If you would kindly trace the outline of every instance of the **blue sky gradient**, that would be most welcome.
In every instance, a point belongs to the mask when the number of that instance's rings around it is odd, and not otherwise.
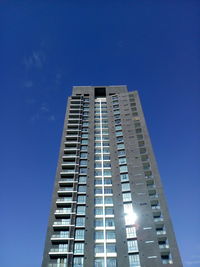
[[[199,138],[200,126],[199,121],[200,79],[199,48],[200,2],[195,0],[181,1],[176,0],[162,1],[117,0],[97,1],[60,0],[56,1],[2,1],[0,3],[0,98],[1,136],[0,142],[1,152],[0,167],[1,187],[1,201],[3,212],[1,221],[2,241],[0,245],[2,254],[0,266],[5,267],[36,267],[41,265],[45,237],[62,130],[67,96],[71,94],[72,85],[114,85],[127,84],[129,89],[139,91],[144,111],[165,190],[172,219],[184,266],[195,267],[200,266],[200,246],[199,242],[200,230],[199,226],[200,220],[199,206],[200,196]]]

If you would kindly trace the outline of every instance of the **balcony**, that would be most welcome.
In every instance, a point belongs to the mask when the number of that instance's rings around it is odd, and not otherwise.
[[[156,230],[157,235],[165,235],[166,234],[166,230]]]
[[[51,241],[55,242],[53,243],[57,242],[71,240],[75,239],[71,237],[70,236],[68,231],[67,234],[55,234],[51,236]]]
[[[73,213],[71,208],[67,208],[65,209],[57,209],[54,214],[56,217],[66,217],[72,214],[76,214],[74,212]]]
[[[78,191],[75,191],[73,187],[62,187],[64,188],[59,188],[58,191],[58,195],[64,195],[71,194]]]
[[[76,183],[78,183],[78,181],[76,181],[73,179],[69,179],[71,178],[67,179],[61,179],[59,182],[60,185],[66,185]]]
[[[76,203],[76,201],[74,201],[73,202],[72,197],[64,197],[62,198],[58,198],[56,202],[56,204],[60,205],[64,205],[70,203]]]
[[[163,222],[164,219],[161,217],[157,218],[154,218],[154,222]]]
[[[53,223],[53,227],[56,228],[64,228],[72,226],[75,226],[71,224],[71,220],[69,219],[67,219],[63,221],[56,221]]]

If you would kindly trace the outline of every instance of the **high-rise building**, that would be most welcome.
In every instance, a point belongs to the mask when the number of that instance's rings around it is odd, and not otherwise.
[[[129,93],[126,86],[76,86],[68,100],[57,170],[51,210],[46,239],[42,267],[151,267],[170,266],[181,267],[182,264],[167,207],[159,174],[153,152],[137,90]]]

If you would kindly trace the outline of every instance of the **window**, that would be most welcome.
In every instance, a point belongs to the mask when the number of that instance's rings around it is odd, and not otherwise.
[[[87,164],[87,160],[80,160],[80,166],[88,165]]]
[[[97,207],[99,208],[95,208],[95,215],[103,215],[103,208],[101,207]]]
[[[120,174],[121,183],[122,182],[129,181],[129,177],[128,174]]]
[[[88,126],[89,126],[89,123],[87,122],[83,122],[82,126],[83,124],[83,127]],[[85,110],[85,109],[84,108],[84,110]]]
[[[113,231],[106,231],[106,239],[115,239],[115,232]]]
[[[81,144],[86,145],[88,144],[88,139],[82,139],[81,142]]]
[[[104,188],[104,194],[112,194],[113,193],[112,188]]]
[[[86,178],[86,176],[79,176],[79,183],[86,183],[87,176]]]
[[[103,227],[103,219],[99,218],[98,217],[95,221],[95,227]]]
[[[108,215],[113,215],[114,213],[114,209],[110,207],[106,207],[105,210],[105,214]]]
[[[84,257],[74,257],[73,260],[73,267],[83,267],[84,265],[83,266],[84,261]]]
[[[109,244],[106,244],[106,252],[109,253],[115,253],[116,252],[116,248],[115,244],[111,244],[113,243]]]
[[[76,220],[76,226],[85,226],[85,218],[83,217],[77,217]]]
[[[124,166],[120,166],[120,173],[127,172],[128,172],[128,169],[126,165]]]
[[[108,178],[105,178],[104,180],[104,184],[108,184],[106,185],[111,184],[112,184],[112,180]]]
[[[95,234],[95,239],[97,240],[101,239],[99,240],[104,239],[104,236],[103,231],[96,231]]]
[[[102,258],[97,258],[95,259],[95,263],[94,267],[105,267],[104,263],[104,259]]]
[[[115,119],[119,119],[120,117],[120,115],[119,114],[115,114],[114,117]]]
[[[137,240],[128,240],[127,242],[128,248],[128,252],[138,252],[138,249]]]
[[[116,119],[115,122],[116,125],[121,123],[121,119]]]
[[[89,146],[81,145],[80,150],[83,151],[87,151],[88,147]]]
[[[77,206],[77,214],[80,214],[85,215],[85,213],[86,207],[84,206]]]
[[[86,196],[84,196],[80,195],[79,197],[78,195],[77,202],[80,204],[87,202],[86,201]]]
[[[122,130],[122,126],[115,126],[115,130],[118,131],[118,130]]]
[[[114,227],[115,226],[114,219],[112,218],[106,218],[105,223],[106,227]]]
[[[80,154],[80,158],[83,159],[87,158],[88,156],[88,154],[84,152],[81,152]]]
[[[119,164],[126,164],[127,162],[126,158],[125,157],[121,157],[120,159],[119,157]]]
[[[79,186],[78,188],[78,192],[85,193],[86,193],[86,186]]]
[[[104,245],[102,244],[96,244],[95,247],[95,253],[104,253]]]
[[[95,197],[95,204],[103,204],[103,198],[101,197]]]
[[[122,142],[123,141],[123,137],[121,136],[119,136],[115,139],[117,139],[117,142]]]
[[[104,168],[103,175],[106,176],[111,176],[111,171],[109,170],[105,170]]]
[[[81,229],[77,229],[75,232],[75,239],[84,239],[84,235],[85,231]]]
[[[107,258],[107,267],[116,267],[117,265],[116,258]]]
[[[125,147],[123,143],[119,143],[121,144],[117,144],[117,149],[124,149]]]
[[[103,184],[102,183],[102,179],[95,179],[95,185]]]
[[[113,204],[113,200],[112,197],[105,197],[104,200],[105,204]]]
[[[80,168],[80,174],[87,174],[87,168]]]
[[[133,255],[129,255],[129,259],[130,267],[140,267],[140,262],[139,255],[137,254],[131,254]]]
[[[119,131],[114,134],[117,136],[122,136],[123,135],[122,131]]]
[[[133,227],[127,227],[126,230],[126,234],[127,238],[136,238],[136,228],[132,226]]]
[[[118,156],[125,156],[125,150],[119,150],[118,152]]]
[[[122,191],[130,191],[130,184],[128,183],[123,183],[122,186]]]
[[[102,194],[102,188],[97,188],[94,190],[95,194]]]
[[[74,244],[74,254],[83,254],[84,252],[84,243],[82,243],[78,242]]]
[[[124,193],[122,194],[123,200],[124,201],[132,201],[131,194],[132,193]]]

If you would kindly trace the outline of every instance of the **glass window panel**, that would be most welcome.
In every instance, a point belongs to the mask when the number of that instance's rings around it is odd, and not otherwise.
[[[103,208],[101,207],[97,207],[99,208],[95,208],[95,215],[103,215]]]
[[[104,253],[104,245],[102,244],[96,244],[95,247],[95,253]]]
[[[75,232],[75,239],[84,239],[85,230],[79,229],[78,228]]]
[[[115,226],[114,219],[112,218],[106,218],[105,220],[105,224],[107,227],[111,227]]]
[[[131,194],[132,193],[124,193],[122,194],[123,200],[124,201],[132,201]]]
[[[101,239],[99,240],[104,239],[104,236],[103,231],[96,231],[95,234],[95,239],[97,240]]]
[[[125,157],[121,157],[120,159],[119,157],[119,164],[126,164],[127,162],[126,158]]]
[[[115,239],[115,232],[110,230],[111,231],[106,231],[106,239]]]
[[[95,219],[95,227],[103,227],[103,219],[102,218],[99,218]]]
[[[107,194],[112,194],[113,193],[112,188],[104,188],[104,193]]]
[[[132,254],[134,255],[129,255],[129,259],[130,267],[140,267],[140,262],[139,255],[137,254]]]
[[[136,238],[136,228],[132,226],[133,227],[128,227],[126,228],[126,232],[127,238]]]
[[[84,262],[84,257],[74,257],[73,260],[73,267],[83,267],[84,265],[83,266]]]
[[[77,206],[77,214],[85,214],[86,207],[84,206]]]
[[[108,267],[104,265],[104,259],[102,258],[97,258],[96,257],[94,266],[97,267]]]
[[[84,159],[88,157],[88,154],[84,152],[81,152],[80,154],[80,158],[84,158]]]
[[[130,191],[130,184],[128,183],[123,183],[122,186],[122,191]]]
[[[113,200],[112,197],[105,197],[104,200],[105,204],[113,204]]]
[[[122,126],[115,126],[115,130],[118,131],[118,130],[122,130]]]
[[[119,143],[121,144],[117,144],[117,149],[124,149],[125,147],[123,143]]]
[[[95,191],[95,194],[102,194],[102,189],[101,188],[97,188],[93,191]]]
[[[95,204],[103,204],[103,198],[101,197],[95,197]]]
[[[84,243],[77,242],[77,244],[75,241],[74,248],[74,254],[83,254],[84,252]]]
[[[81,144],[87,145],[88,143],[88,139],[82,139],[81,142]]]
[[[111,207],[106,207],[105,210],[105,214],[108,215],[113,215],[114,213],[114,209]]]
[[[79,171],[80,169],[80,174],[87,174],[87,168],[80,168]]]
[[[119,150],[118,152],[118,156],[125,156],[125,150]]]
[[[127,243],[128,248],[128,252],[138,252],[138,247],[137,240],[128,240]]]
[[[80,205],[80,203],[85,203],[86,201],[86,196],[80,196],[82,195],[78,196],[77,201]]]
[[[119,131],[114,134],[117,136],[122,136],[123,135],[122,131]]]
[[[129,177],[128,174],[120,174],[121,183],[122,182],[129,181]]]
[[[83,217],[77,217],[76,220],[76,226],[85,226],[85,218]]]
[[[87,164],[87,160],[80,160],[80,166],[88,165]]]
[[[87,176],[86,178],[86,176],[79,176],[79,183],[86,183]]]
[[[109,253],[115,253],[116,251],[116,245],[111,243],[112,244],[106,244],[106,252]]]
[[[128,172],[128,170],[127,166],[120,166],[120,173],[127,172]]]

